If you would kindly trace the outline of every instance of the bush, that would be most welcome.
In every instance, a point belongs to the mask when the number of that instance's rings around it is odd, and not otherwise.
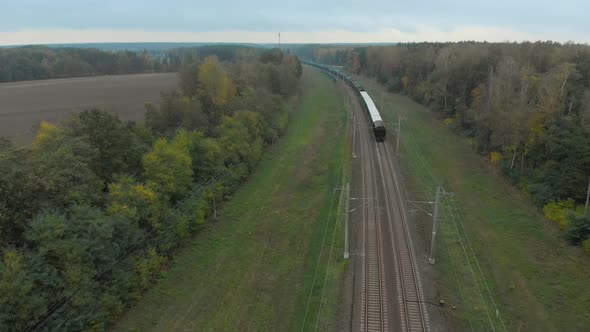
[[[165,257],[158,254],[154,248],[150,248],[147,252],[147,257],[142,258],[138,263],[136,268],[139,286],[144,290],[148,288],[152,283],[156,281],[161,272],[166,261]]]
[[[566,199],[568,200],[547,203],[543,208],[543,211],[546,218],[557,223],[562,230],[567,228],[569,223],[566,213],[574,208],[574,201],[571,199]]]
[[[494,166],[498,166],[503,159],[502,153],[494,151],[492,152],[490,152],[489,157],[490,161]]]

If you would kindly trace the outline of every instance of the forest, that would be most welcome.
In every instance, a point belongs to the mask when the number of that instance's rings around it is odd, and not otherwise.
[[[140,51],[120,50],[114,51],[91,48],[61,47],[34,46],[12,47],[0,48],[0,82],[77,77],[100,75],[132,74],[154,72],[176,72],[185,64],[194,62],[205,57],[214,55],[221,61],[233,61],[236,55],[247,50],[254,50],[250,47],[230,44],[231,45],[208,45],[195,47],[175,48],[163,50],[146,50]]]
[[[141,123],[123,122],[117,116],[99,109],[92,109],[73,114],[61,124],[42,123],[31,147],[13,146],[8,139],[0,140],[0,305],[0,330],[74,330],[105,329],[152,285],[171,262],[174,252],[215,217],[216,209],[238,189],[255,167],[266,147],[284,133],[289,119],[289,103],[297,99],[302,68],[296,56],[276,50],[236,49],[230,61],[222,61],[214,55],[192,57],[192,61],[183,61],[180,71],[181,83],[178,90],[162,93],[160,105],[146,104],[145,121]]]
[[[300,55],[328,65],[341,66],[353,74],[364,75],[377,80],[391,92],[404,94],[431,109],[450,129],[467,138],[475,150],[484,156],[513,183],[530,196],[533,202],[542,208],[547,218],[557,222],[572,244],[582,244],[590,254],[590,216],[582,216],[590,175],[590,46],[549,42],[497,43],[462,42],[458,43],[418,43],[365,47],[309,47],[296,50]]]
[[[97,75],[106,75],[140,73],[165,70],[160,61],[152,57],[146,52],[119,51],[115,52],[104,51],[96,49],[74,48],[52,48],[44,46],[27,46],[11,48],[0,48],[0,82],[73,77]]]

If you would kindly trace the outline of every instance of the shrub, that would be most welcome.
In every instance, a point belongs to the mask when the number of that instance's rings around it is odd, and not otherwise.
[[[543,211],[546,218],[557,223],[560,227],[561,230],[566,229],[569,223],[568,219],[566,215],[568,211],[574,209],[574,201],[571,199],[566,199],[568,200],[549,202],[543,207]]]
[[[503,157],[501,153],[496,151],[494,151],[489,154],[490,163],[491,162],[493,166],[498,166],[501,161],[502,161]]]
[[[154,248],[150,248],[147,252],[147,257],[142,258],[138,263],[136,268],[139,285],[143,290],[147,289],[152,283],[156,281],[159,275],[163,268],[166,258],[158,254]]]

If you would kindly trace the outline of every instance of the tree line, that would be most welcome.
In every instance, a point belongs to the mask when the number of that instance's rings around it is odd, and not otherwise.
[[[501,170],[506,177],[530,196],[536,204],[543,207],[547,217],[560,223],[572,243],[581,243],[590,237],[590,219],[581,217],[590,173],[590,46],[549,42],[495,43],[462,42],[458,43],[416,43],[377,47],[324,47],[307,49],[306,53],[318,62],[344,66],[351,72],[376,79],[390,91],[405,94],[434,111],[452,130],[467,137],[478,152],[489,157],[490,161]],[[590,242],[585,243],[590,253]]]
[[[284,132],[288,121],[290,100],[298,97],[301,65],[295,56],[277,51],[242,50],[231,62],[221,62],[214,56],[196,59],[181,68],[181,83],[179,89],[163,93],[159,105],[146,104],[145,123],[122,122],[116,115],[95,108],[74,114],[59,125],[43,122],[30,148],[14,147],[5,138],[0,143],[0,330],[71,330],[104,329],[151,286],[166,266],[175,249],[204,227],[216,208],[244,182],[262,156],[264,148]]]
[[[151,72],[164,70],[159,60],[151,56],[145,51],[141,52],[123,51],[112,52],[89,48],[53,48],[42,46],[25,46],[27,47],[0,48],[0,82],[86,76],[124,74]]]
[[[121,50],[115,51],[90,48],[31,46],[0,48],[0,82],[89,76],[102,75],[132,74],[154,72],[176,72],[184,66],[195,62],[208,56],[215,56],[221,61],[233,61],[238,54],[255,50],[251,47],[236,45],[207,45],[195,47],[177,48],[162,50],[149,50],[137,51]]]

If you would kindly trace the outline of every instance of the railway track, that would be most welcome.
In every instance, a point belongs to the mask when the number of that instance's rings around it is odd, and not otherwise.
[[[396,272],[396,284],[398,292],[398,303],[400,311],[400,323],[402,331],[430,331],[426,309],[423,300],[421,285],[413,252],[411,240],[404,213],[404,209],[394,168],[393,160],[389,145],[385,143],[377,143],[377,159],[380,167],[381,177],[383,184],[384,199],[389,221],[389,226],[394,254],[394,264]]]
[[[430,331],[426,309],[423,300],[421,285],[413,252],[411,240],[405,217],[404,207],[396,177],[393,154],[388,142],[376,142],[366,115],[353,93],[347,89],[357,115],[357,125],[364,130],[359,130],[356,143],[359,144],[361,173],[358,179],[362,188],[363,207],[360,212],[362,227],[358,229],[362,234],[362,245],[363,255],[361,267],[358,271],[362,276],[361,286],[359,296],[361,309],[356,313],[361,331]]]
[[[364,263],[362,269],[362,283],[361,314],[360,318],[361,326],[360,330],[364,332],[375,331],[388,331],[389,318],[388,313],[386,292],[385,272],[383,254],[383,247],[381,239],[382,227],[383,226],[377,208],[377,183],[374,173],[375,166],[374,159],[370,158],[364,158],[362,175],[363,193],[364,200],[361,213],[363,222],[364,248]],[[365,154],[370,148],[369,143],[365,137],[361,141]]]
[[[363,223],[364,253],[360,319],[361,331],[389,331],[391,325],[394,321],[401,331],[430,331],[420,282],[408,227],[405,218],[403,205],[395,171],[393,154],[387,142],[376,143],[371,135],[361,135],[361,143],[363,163],[362,178],[363,196],[366,200],[361,215]],[[390,320],[390,315],[398,316],[390,311],[388,304],[390,300],[397,301],[399,312],[399,319]],[[390,237],[390,247],[383,244],[386,236]],[[390,286],[397,291],[387,293]],[[393,298],[388,298],[388,294],[396,294]],[[394,261],[385,264],[386,259]],[[379,209],[380,203],[384,208]],[[390,251],[388,256],[386,250]]]

